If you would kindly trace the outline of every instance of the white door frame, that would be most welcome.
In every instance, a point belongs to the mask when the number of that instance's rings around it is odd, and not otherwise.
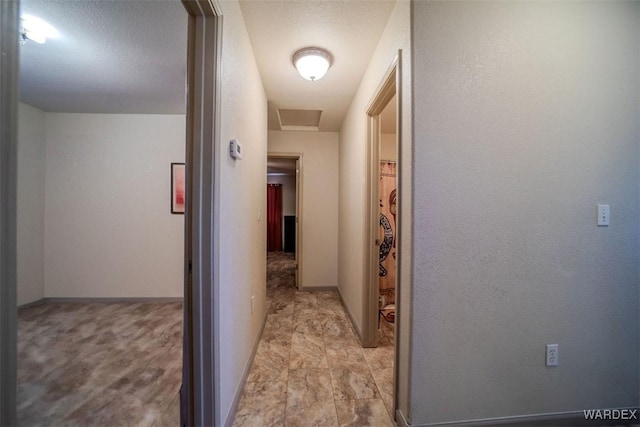
[[[302,244],[302,226],[303,222],[302,215],[302,209],[303,205],[302,201],[303,175],[302,171],[303,165],[303,153],[285,152],[267,152],[267,158],[293,159],[297,160],[296,175],[296,248],[295,252],[296,264],[296,288],[300,290],[303,288],[302,281],[302,261],[303,257]]]
[[[402,140],[402,84],[401,49],[383,77],[367,109],[368,129],[366,184],[366,200],[367,212],[364,249],[366,250],[363,293],[364,320],[363,325],[363,347],[376,347],[378,335],[379,295],[379,185],[380,172],[379,168],[380,126],[380,115],[394,96],[396,96],[396,119],[397,181],[397,189],[398,199],[396,221],[396,239],[400,238],[401,234],[402,200],[402,162],[400,144]],[[401,244],[396,243],[396,272],[395,303],[396,313],[395,317],[394,386],[394,413],[398,406],[398,389],[399,349],[401,321],[401,270],[400,266],[402,261]]]
[[[187,86],[186,145],[185,258],[183,361],[183,386],[181,390],[181,425],[220,425],[220,402],[219,327],[215,314],[219,312],[219,283],[217,259],[219,240],[219,206],[215,201],[219,190],[216,163],[220,156],[220,90],[222,35],[222,15],[219,6],[212,0],[181,0],[189,16],[188,25]]]

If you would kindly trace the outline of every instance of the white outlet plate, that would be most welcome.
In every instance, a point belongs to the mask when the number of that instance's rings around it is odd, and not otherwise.
[[[549,344],[547,345],[546,346],[546,366],[558,366],[558,344]]]
[[[598,216],[597,225],[600,226],[609,226],[610,222],[610,206],[608,205],[602,204],[598,204],[597,207]]]

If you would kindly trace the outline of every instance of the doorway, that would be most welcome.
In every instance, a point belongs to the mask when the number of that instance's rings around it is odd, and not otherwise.
[[[379,258],[378,275],[378,346],[385,345],[390,345],[394,342],[395,308],[397,283],[396,279],[397,275],[398,236],[397,231],[398,216],[397,205],[397,181],[398,161],[397,126],[396,117],[397,109],[396,102],[397,98],[395,94],[385,107],[379,117],[380,122],[378,143],[378,187],[379,203],[378,207],[379,225],[377,241]]]
[[[385,75],[367,111],[369,127],[368,162],[368,230],[366,246],[368,253],[368,261],[365,266],[366,270],[366,284],[364,293],[366,312],[364,336],[364,347],[377,347],[380,324],[383,320],[395,325],[398,311],[399,275],[400,246],[399,241],[400,219],[399,186],[401,181],[400,172],[399,144],[400,136],[398,81],[398,59],[396,59]]]
[[[131,85],[126,92],[140,97],[129,103],[105,82],[117,82],[116,77],[104,80],[103,90],[96,92],[73,75],[88,64],[72,60],[78,49],[68,48],[82,41],[82,49],[118,42],[118,32],[104,31],[104,37],[78,38],[83,26],[67,25],[83,14],[83,5],[24,2],[20,11],[44,18],[66,33],[60,42],[53,36],[43,47],[23,38],[20,50],[20,102],[18,109],[17,263],[19,317],[18,344],[18,424],[57,423],[82,423],[83,414],[92,413],[94,423],[118,424],[117,417],[126,417],[133,423],[145,413],[128,414],[114,397],[116,381],[125,378],[130,401],[154,394],[154,401],[144,404],[150,417],[177,420],[182,337],[180,297],[183,273],[183,216],[172,213],[169,207],[171,163],[184,161],[184,66],[175,66],[177,78],[167,77],[163,85],[177,95],[175,106],[161,114],[157,92]],[[122,4],[96,4],[94,10],[103,22],[130,23],[140,17],[164,16],[162,31],[174,42],[171,56],[186,62],[186,14],[179,1],[160,4]],[[166,389],[144,390],[142,377],[150,372],[161,372]],[[147,61],[142,66],[134,54],[127,65],[136,70],[120,75],[146,75],[156,67]],[[154,47],[163,40],[131,37],[137,41],[130,48],[143,48],[153,57]],[[142,348],[156,348],[160,358],[138,350]],[[104,55],[88,55],[94,64],[105,61]],[[143,93],[154,96],[154,106],[145,103]],[[71,342],[76,357],[70,357],[65,344]],[[161,339],[152,333],[154,328],[164,331]],[[102,82],[101,76],[97,67],[93,80]],[[54,74],[56,83],[41,77]],[[100,399],[105,405],[91,409]],[[93,375],[84,375],[87,365]]]
[[[368,121],[367,172],[367,228],[365,247],[367,251],[367,262],[365,262],[365,277],[364,296],[365,318],[363,330],[363,347],[386,347],[394,362],[390,374],[393,386],[394,409],[397,408],[398,376],[399,320],[401,293],[401,243],[401,205],[402,163],[400,146],[401,136],[401,50],[384,76],[367,110]]]
[[[273,155],[269,154],[267,164],[267,299],[278,288],[288,287],[296,289],[300,289],[301,279],[301,229],[300,225],[301,199],[300,193],[301,171],[301,154],[285,154]]]

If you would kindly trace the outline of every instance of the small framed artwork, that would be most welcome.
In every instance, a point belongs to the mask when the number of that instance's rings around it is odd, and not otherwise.
[[[184,214],[185,210],[185,163],[171,163],[171,214]]]

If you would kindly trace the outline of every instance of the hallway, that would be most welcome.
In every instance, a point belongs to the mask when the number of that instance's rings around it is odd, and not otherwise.
[[[267,295],[269,305],[266,323],[236,415],[233,426],[300,426],[304,425],[327,426],[392,426],[393,384],[393,330],[383,321],[379,348],[363,349],[358,341],[336,291],[298,292],[290,281],[283,287],[281,281],[270,280]]]

